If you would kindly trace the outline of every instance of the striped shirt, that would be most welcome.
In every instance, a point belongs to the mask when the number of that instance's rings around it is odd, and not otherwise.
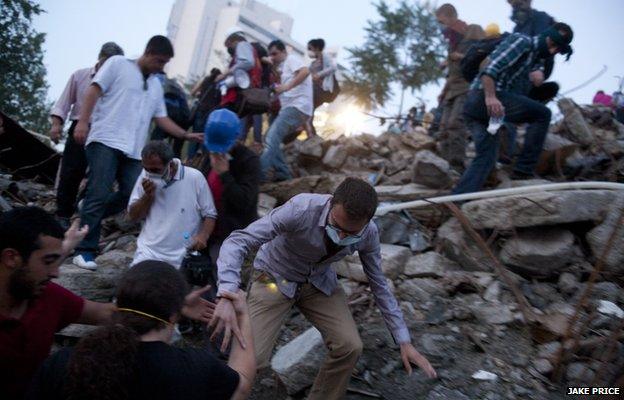
[[[479,90],[483,89],[481,79],[482,75],[488,75],[496,82],[496,91],[508,91],[521,79],[527,79],[529,72],[540,69],[541,64],[541,60],[538,56],[538,36],[532,37],[521,34],[515,33],[510,35],[500,43],[492,53],[488,56],[489,62],[485,68],[474,80],[471,85],[471,89],[475,90]]]

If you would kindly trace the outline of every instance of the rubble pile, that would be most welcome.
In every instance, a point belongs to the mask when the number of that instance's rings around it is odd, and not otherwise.
[[[380,230],[383,271],[399,302],[416,346],[436,367],[439,379],[428,381],[420,371],[408,377],[402,370],[398,347],[387,330],[370,291],[364,269],[356,253],[334,264],[364,341],[364,352],[354,372],[347,399],[385,398],[390,399],[559,399],[569,386],[623,386],[615,381],[624,372],[624,233],[624,191],[602,190],[562,190],[474,200],[460,205],[461,213],[493,253],[483,252],[483,245],[474,239],[464,221],[441,204],[378,216],[374,220]],[[263,185],[259,210],[262,215],[301,192],[331,193],[346,176],[359,176],[373,184],[383,205],[447,194],[460,176],[438,155],[437,144],[422,128],[411,133],[355,136],[325,141],[318,137],[285,145],[286,158],[297,179]],[[600,106],[578,106],[568,99],[558,101],[563,117],[552,126],[537,170],[542,179],[510,182],[507,168],[502,166],[490,177],[489,189],[575,180],[624,181],[624,126],[613,119],[610,110]],[[303,398],[314,377],[324,353],[321,336],[295,308],[281,332],[270,369],[259,375],[251,399]],[[117,277],[126,268],[135,248],[137,227],[118,216],[105,222],[97,273],[63,265],[59,282],[80,295],[96,300],[110,300]],[[51,187],[30,181],[13,181],[10,175],[1,175],[2,207],[33,203],[54,210],[54,193]],[[85,334],[81,327],[72,326],[62,334],[70,337]],[[568,323],[575,320],[575,329],[568,333]],[[520,128],[518,142],[521,146],[523,133]],[[498,270],[502,265],[506,278]]]

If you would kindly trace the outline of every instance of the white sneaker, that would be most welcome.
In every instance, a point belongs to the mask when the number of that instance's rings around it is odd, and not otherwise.
[[[95,261],[91,260],[85,259],[85,256],[81,254],[74,257],[72,261],[73,261],[73,264],[81,268],[89,270],[94,271],[97,269],[97,264]]]

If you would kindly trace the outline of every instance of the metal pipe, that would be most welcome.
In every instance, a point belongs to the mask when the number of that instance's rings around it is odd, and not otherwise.
[[[473,200],[523,194],[530,193],[551,191],[577,189],[592,189],[597,190],[601,189],[612,190],[624,190],[624,184],[611,182],[593,181],[587,182],[572,182],[544,184],[514,188],[500,189],[455,195],[451,195],[428,198],[378,207],[375,215],[380,216],[389,212],[421,207],[428,206],[432,204],[441,204],[451,202]]]

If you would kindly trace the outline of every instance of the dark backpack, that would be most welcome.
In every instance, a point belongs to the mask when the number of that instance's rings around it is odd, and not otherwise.
[[[491,39],[485,39],[476,41],[469,48],[461,61],[460,66],[463,77],[466,81],[471,82],[476,78],[480,71],[480,65],[496,48],[509,34],[504,32],[500,37]]]
[[[181,127],[186,129],[190,124],[189,122],[190,112],[184,91],[175,81],[168,79],[165,84],[163,89],[164,91],[164,98],[168,117]]]

